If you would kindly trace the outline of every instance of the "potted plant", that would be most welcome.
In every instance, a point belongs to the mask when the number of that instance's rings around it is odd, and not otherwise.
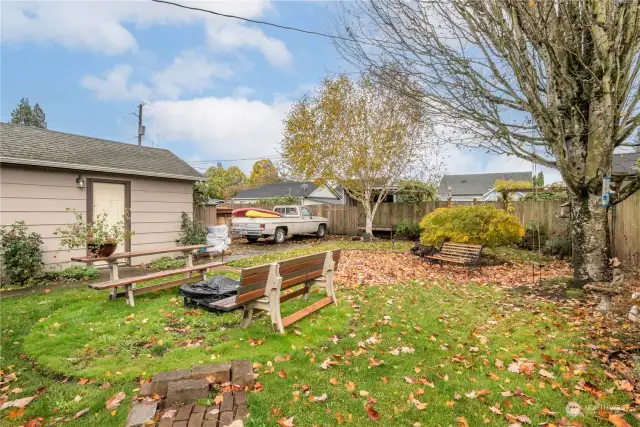
[[[84,220],[82,213],[77,212],[73,209],[66,209],[74,213],[76,221],[63,227],[59,227],[53,234],[57,236],[61,236],[60,246],[70,249],[81,248],[86,247],[91,255],[95,257],[107,257],[114,253],[118,244],[123,242],[135,233],[126,230],[125,225],[130,217],[126,211],[121,220],[114,224],[109,225],[107,221],[107,213],[103,212],[96,215],[95,221],[89,222]]]

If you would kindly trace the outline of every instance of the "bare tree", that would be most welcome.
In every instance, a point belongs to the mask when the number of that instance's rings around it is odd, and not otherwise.
[[[459,0],[410,2],[405,0],[378,0],[346,3],[334,29],[341,37],[335,44],[345,58],[364,72],[374,75],[385,85],[421,102],[452,131],[464,136],[456,143],[483,148],[493,153],[514,155],[532,162],[558,169],[567,185],[571,200],[574,276],[580,282],[605,280],[608,276],[609,238],[606,207],[601,206],[602,180],[611,171],[613,150],[622,146],[640,146],[631,137],[640,124],[640,0]],[[611,198],[612,205],[619,203],[640,188],[640,177],[635,176]]]
[[[429,180],[440,166],[437,147],[427,135],[431,127],[421,104],[375,84],[371,79],[365,76],[354,82],[345,75],[340,75],[335,78],[326,78],[314,96],[307,96],[294,104],[285,123],[284,137],[280,145],[280,152],[283,157],[282,165],[289,175],[304,177],[308,179],[318,178],[341,185],[350,196],[362,204],[365,212],[365,236],[371,236],[373,229],[373,219],[380,204],[392,190],[397,191],[414,179]]]

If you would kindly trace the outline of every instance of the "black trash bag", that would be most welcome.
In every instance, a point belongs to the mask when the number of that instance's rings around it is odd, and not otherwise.
[[[239,281],[222,275],[218,275],[201,282],[190,285],[184,285],[180,286],[178,294],[192,300],[202,299],[213,300],[222,299],[236,294],[239,286]]]

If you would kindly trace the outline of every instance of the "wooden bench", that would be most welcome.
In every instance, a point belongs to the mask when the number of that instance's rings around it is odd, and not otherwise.
[[[215,267],[226,264],[219,262],[206,264],[186,267],[177,269],[162,271],[145,275],[99,283],[90,284],[89,288],[97,290],[111,289],[109,300],[113,300],[125,296],[127,304],[134,308],[134,296],[137,295],[162,290],[185,284],[195,283],[206,279],[206,274],[209,269]],[[179,274],[186,274],[185,278],[139,288],[135,286],[140,283]],[[117,287],[124,287],[124,292],[117,292]],[[190,276],[194,272],[200,272],[199,276]]]
[[[109,281],[90,285],[90,288],[98,290],[107,289],[111,290],[109,298],[111,300],[124,296],[129,306],[134,306],[134,295],[142,294],[185,284],[194,283],[206,279],[206,271],[211,268],[227,264],[223,262],[212,263],[195,266],[193,264],[193,254],[201,249],[214,246],[205,244],[173,247],[155,250],[115,253],[107,257],[75,257],[70,260],[90,264],[98,262],[106,262],[109,269]],[[173,253],[182,252],[185,257],[185,267],[151,274],[124,279],[119,279],[119,260],[166,253]],[[184,273],[186,278],[136,289],[136,284],[147,281]],[[192,277],[191,272],[201,272],[199,276]],[[118,287],[124,287],[124,292],[118,292]]]
[[[447,262],[461,264],[469,266],[480,266],[480,258],[483,245],[468,244],[444,242],[441,246],[438,254],[426,257],[426,258],[436,260],[442,265],[443,262]]]
[[[341,251],[336,250],[285,260],[280,262],[243,269],[241,273],[240,284],[237,295],[210,304],[212,308],[228,311],[243,305],[244,311],[241,326],[246,329],[252,322],[254,313],[267,309],[271,315],[271,322],[274,330],[284,333],[284,328],[306,316],[332,303],[337,304],[333,284],[334,271],[337,267]],[[301,295],[306,301],[314,284],[320,284],[324,286],[327,293],[326,297],[283,319],[280,313],[280,304]],[[297,285],[304,285],[296,290],[290,290]],[[282,292],[289,289],[288,293]]]

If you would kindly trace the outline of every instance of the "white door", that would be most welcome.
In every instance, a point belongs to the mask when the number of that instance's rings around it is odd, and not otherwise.
[[[107,215],[107,224],[113,225],[122,220],[125,212],[125,185],[121,184],[93,182],[93,220],[104,211]],[[124,251],[124,247],[119,247],[118,252]]]

